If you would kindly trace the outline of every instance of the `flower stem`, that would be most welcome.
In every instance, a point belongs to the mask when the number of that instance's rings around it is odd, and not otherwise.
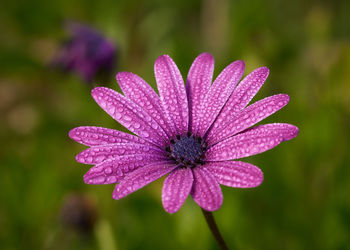
[[[202,211],[208,225],[210,229],[218,244],[222,250],[229,250],[229,249],[222,236],[218,228],[212,213],[213,212],[209,212],[201,208]]]

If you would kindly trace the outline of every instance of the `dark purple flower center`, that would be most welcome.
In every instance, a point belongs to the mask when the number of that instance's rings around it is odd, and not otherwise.
[[[202,138],[193,136],[189,131],[187,134],[182,136],[178,135],[173,139],[170,140],[170,145],[165,148],[168,153],[169,157],[173,160],[178,164],[184,167],[189,167],[193,168],[197,165],[204,165],[204,153],[206,149],[206,145]]]

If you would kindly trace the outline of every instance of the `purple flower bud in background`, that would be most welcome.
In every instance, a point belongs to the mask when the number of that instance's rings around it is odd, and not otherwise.
[[[116,62],[116,48],[112,43],[108,41],[97,31],[91,28],[75,22],[68,22],[65,28],[69,36],[68,40],[64,43],[58,52],[53,62],[53,65],[67,72],[74,72],[80,76],[85,81],[89,83],[95,81],[98,76],[111,73]]]

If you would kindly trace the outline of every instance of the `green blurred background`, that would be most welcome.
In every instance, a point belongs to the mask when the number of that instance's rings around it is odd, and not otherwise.
[[[83,125],[93,125],[121,129],[121,126],[100,109],[90,96],[91,86],[84,83],[73,74],[62,74],[48,66],[65,36],[62,25],[63,21],[74,20],[93,26],[119,46],[118,65],[114,71],[131,71],[141,76],[154,87],[153,64],[157,56],[164,54],[171,55],[185,77],[194,58],[200,53],[206,51],[212,53],[216,61],[215,76],[231,61],[241,59],[246,62],[246,74],[258,66],[268,66],[271,70],[269,78],[254,100],[278,93],[287,93],[292,98],[288,106],[263,122],[289,122],[301,128],[298,137],[262,154],[245,159],[264,170],[265,179],[262,185],[254,189],[234,189],[223,187],[224,201],[222,208],[214,213],[224,237],[231,248],[244,249],[350,249],[350,129],[350,28],[350,0],[329,1],[237,0],[194,0],[162,1],[158,0],[86,1],[50,0],[16,1],[4,0],[0,9],[0,118],[1,158],[0,177],[0,248],[5,250],[20,249],[218,249],[206,225],[199,207],[189,198],[178,213],[171,215],[164,211],[161,204],[162,179],[119,201],[112,200],[113,185],[90,186],[83,183],[83,176],[89,166],[76,163],[73,156],[85,148],[67,137],[67,133],[71,128]],[[107,81],[94,84],[117,88],[113,75]],[[69,221],[82,215],[84,224],[74,228]]]

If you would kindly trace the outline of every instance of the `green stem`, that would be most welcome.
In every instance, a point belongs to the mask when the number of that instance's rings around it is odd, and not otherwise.
[[[204,216],[209,227],[218,244],[222,250],[229,250],[229,249],[222,236],[218,228],[214,218],[212,212],[209,212],[201,208]]]

